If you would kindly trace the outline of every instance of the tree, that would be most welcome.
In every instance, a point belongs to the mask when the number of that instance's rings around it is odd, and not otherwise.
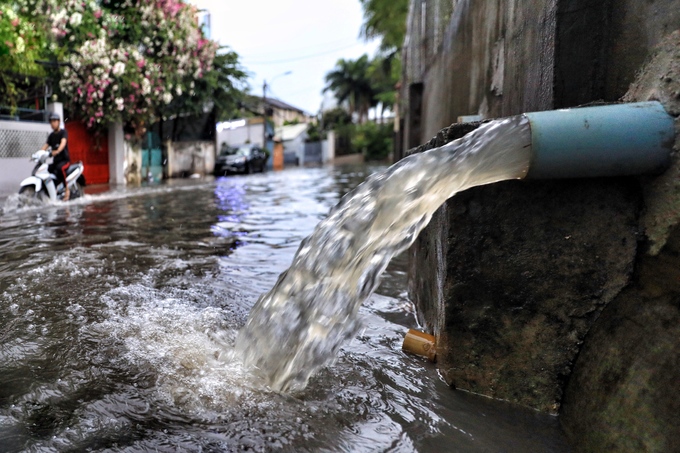
[[[368,122],[364,124],[355,126],[351,140],[352,146],[354,150],[362,153],[366,159],[370,161],[375,160],[381,160],[387,158],[392,149],[393,133],[392,124],[377,124],[373,122]]]
[[[175,97],[166,110],[167,116],[173,114],[200,114],[209,108],[214,112],[216,121],[225,121],[234,117],[245,97],[247,73],[240,65],[238,54],[226,47],[221,47],[217,53],[213,61],[212,67],[207,71],[201,79],[197,79],[193,84],[189,84],[190,89]]]
[[[339,126],[347,125],[352,123],[352,118],[345,109],[338,107],[322,112],[322,120],[323,130],[328,131],[336,128]]]
[[[350,115],[357,113],[359,117],[359,122],[362,123],[368,118],[368,110],[375,105],[374,92],[369,75],[370,62],[367,55],[365,54],[357,60],[350,60],[340,59],[336,64],[335,69],[326,74],[326,86],[324,92],[329,90],[334,93],[339,104],[347,103]]]
[[[30,79],[41,78],[45,76],[45,70],[35,62],[42,54],[46,46],[47,39],[44,23],[31,17],[31,11],[26,4],[20,2],[0,3],[0,103],[14,108],[26,94],[26,85],[30,84]]]
[[[396,91],[395,86],[400,78],[401,66],[401,50],[406,34],[409,4],[408,0],[361,0],[364,14],[364,20],[361,30],[361,35],[366,39],[381,38],[381,54],[373,60],[369,73],[376,93],[376,99],[381,106],[381,119],[384,113],[385,108],[390,108],[394,105],[396,98]]]
[[[380,105],[380,118],[382,119],[385,109],[392,108],[396,99],[396,93],[395,88],[400,76],[401,66],[400,59],[396,57],[396,53],[389,56],[378,56],[373,59],[368,70],[369,79],[371,83],[374,93],[375,103]]]
[[[404,41],[406,33],[406,26],[409,4],[409,0],[360,0],[363,8],[364,16],[364,20],[361,30],[361,35],[366,39],[381,38],[381,50],[386,54],[395,53],[399,53]]]

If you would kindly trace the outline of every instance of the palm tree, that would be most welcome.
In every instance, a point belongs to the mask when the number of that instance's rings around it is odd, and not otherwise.
[[[360,0],[364,11],[364,21],[362,25],[361,34],[366,40],[377,38],[381,38],[381,50],[385,53],[399,52],[403,44],[406,33],[406,25],[409,6],[409,0]]]
[[[359,122],[362,123],[368,118],[368,110],[376,104],[375,99],[375,94],[369,74],[369,68],[371,64],[367,55],[365,54],[357,60],[349,60],[341,59],[336,63],[336,67],[326,75],[326,85],[324,92],[329,90],[333,92],[340,105],[347,103],[350,115],[357,113],[359,117]]]
[[[399,56],[395,51],[390,54],[385,56],[379,55],[374,58],[369,67],[368,74],[373,88],[375,103],[380,106],[380,121],[382,121],[384,115],[385,109],[392,109],[394,105],[396,97],[396,92],[395,85],[397,84],[401,70],[401,62]]]

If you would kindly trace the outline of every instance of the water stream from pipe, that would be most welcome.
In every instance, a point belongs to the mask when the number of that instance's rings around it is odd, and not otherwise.
[[[464,137],[436,149],[407,157],[384,171],[373,175],[342,199],[318,225],[310,236],[303,240],[288,270],[281,274],[275,286],[257,301],[236,340],[236,349],[246,364],[264,378],[273,389],[286,391],[303,389],[312,375],[322,367],[333,361],[343,343],[354,336],[362,324],[357,314],[361,303],[378,287],[380,276],[392,258],[412,244],[438,207],[455,194],[472,187],[526,176],[531,158],[531,135],[528,120],[524,115],[488,122]]]

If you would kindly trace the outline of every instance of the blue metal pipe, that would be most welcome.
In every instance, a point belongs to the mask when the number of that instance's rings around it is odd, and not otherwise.
[[[532,160],[526,178],[537,179],[616,176],[650,174],[658,174],[670,166],[670,155],[674,140],[674,121],[659,102],[641,102],[528,113],[524,114],[530,121],[532,140]]]

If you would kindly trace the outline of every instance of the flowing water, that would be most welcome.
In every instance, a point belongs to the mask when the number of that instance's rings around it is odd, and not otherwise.
[[[412,244],[438,207],[457,192],[476,186],[504,180],[522,178],[527,174],[531,156],[531,138],[528,119],[522,115],[488,123],[462,138],[439,148],[403,159],[385,171],[374,174],[341,201],[301,244],[289,269],[283,273],[275,286],[257,302],[238,338],[237,348],[249,366],[256,370],[273,388],[286,391],[304,388],[309,378],[314,372],[334,359],[340,347],[357,333],[362,321],[357,315],[359,307],[378,285],[380,277],[392,258]]]
[[[326,167],[202,181],[179,181],[169,185],[91,194],[65,205],[20,206],[17,196],[0,199],[0,383],[0,452],[289,451],[407,452],[566,451],[556,419],[485,398],[450,390],[439,378],[433,365],[400,351],[405,329],[417,327],[407,295],[403,257],[397,256],[386,269],[381,284],[358,310],[364,329],[340,348],[334,363],[315,372],[304,390],[288,393],[276,392],[244,368],[233,344],[257,298],[275,285],[278,275],[289,266],[301,241],[341,198],[378,167],[340,168]]]

